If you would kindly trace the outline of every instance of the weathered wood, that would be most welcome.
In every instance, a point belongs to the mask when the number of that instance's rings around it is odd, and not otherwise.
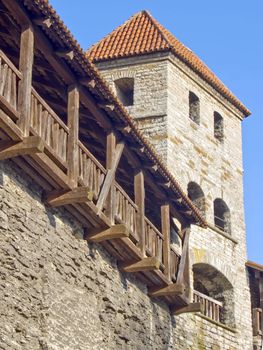
[[[52,24],[52,22],[51,18],[47,17],[39,16],[41,17],[36,17],[32,19],[33,23],[39,26],[43,27],[50,28]]]
[[[178,273],[177,278],[177,283],[180,284],[180,283],[184,284],[186,288],[186,292],[185,296],[188,297],[190,296],[190,268],[189,263],[190,265],[189,258],[189,247],[190,229],[190,225],[186,224],[182,229],[183,233],[183,244],[182,253],[179,265]]]
[[[170,205],[166,203],[167,204],[162,205],[161,208],[161,221],[162,225],[163,243],[163,252],[164,272],[169,281],[171,279],[170,268]]]
[[[177,284],[171,284],[167,286],[160,288],[153,288],[149,290],[148,294],[152,297],[158,297],[171,296],[182,295],[185,291],[185,287],[183,284],[179,284],[175,283]]]
[[[23,155],[29,155],[37,153],[40,153],[44,151],[44,143],[42,139],[40,137],[36,136],[25,137],[22,141],[18,142],[14,141],[0,141],[0,160],[11,158]]]
[[[106,166],[107,170],[109,170],[113,168],[114,164],[114,156],[116,148],[116,137],[115,133],[112,131],[107,134],[106,155]],[[114,186],[111,185],[108,196],[106,202],[106,210],[105,214],[109,217],[112,223],[113,225],[114,223],[114,215],[116,211],[115,206],[115,195]],[[115,180],[113,179],[112,183]]]
[[[76,186],[78,181],[79,167],[79,154],[78,149],[79,127],[79,92],[77,87],[73,85],[69,87],[68,92],[68,128],[69,132],[68,139],[68,146],[67,150],[68,158],[68,172],[69,180],[73,186]]]
[[[106,103],[99,103],[98,106],[107,112],[113,112],[115,108],[116,107],[112,104]]]
[[[25,136],[29,136],[30,120],[31,99],[32,77],[32,71],[34,56],[34,33],[32,28],[29,24],[25,29],[22,30],[21,36],[20,47],[20,51],[19,70],[22,75],[19,85],[18,106],[18,110],[20,113],[20,118],[18,122],[19,127],[21,128]]]
[[[68,191],[62,190],[55,191],[50,193],[44,194],[43,199],[44,203],[50,206],[55,207],[76,203],[81,203],[89,201],[92,201],[93,195],[93,193],[89,188],[85,187],[77,187],[72,190]]]
[[[103,185],[98,199],[97,206],[99,212],[101,212],[105,203],[105,201],[107,197],[114,180],[116,171],[123,151],[125,145],[126,144],[122,141],[117,144],[114,155],[114,159],[112,165],[112,166],[107,172],[107,174]]]
[[[74,56],[74,51],[70,49],[66,50],[56,50],[54,53],[59,57],[66,59],[73,60]]]
[[[81,78],[80,80],[79,78],[79,83],[84,86],[89,87],[87,88],[94,89],[96,86],[96,81],[92,78]]]
[[[146,256],[145,251],[145,218],[144,220],[145,212],[145,193],[144,178],[144,174],[142,170],[140,170],[135,174],[134,179],[134,184],[135,204],[136,204],[138,208],[137,215],[137,230],[139,238],[139,245],[143,256]]]
[[[95,232],[93,231],[86,232],[86,239],[90,242],[96,243],[101,242],[107,240],[129,237],[129,232],[126,226],[122,224],[118,225],[115,225],[107,229],[102,230],[100,229],[95,230]]]
[[[179,315],[185,313],[194,313],[199,312],[203,313],[203,305],[200,303],[191,303],[188,305],[183,307],[178,309],[179,308],[171,308],[173,309],[171,311],[172,315]]]
[[[128,273],[135,272],[147,271],[158,270],[160,267],[160,261],[155,257],[146,257],[148,258],[144,258],[141,260],[140,261],[129,264],[120,265],[121,270],[125,272],[130,272]]]

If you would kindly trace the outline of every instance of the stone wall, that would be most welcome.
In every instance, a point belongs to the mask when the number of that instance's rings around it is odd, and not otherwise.
[[[242,117],[237,110],[199,77],[172,55],[164,54],[145,57],[122,59],[99,64],[98,67],[108,82],[112,85],[118,72],[133,76],[135,80],[135,96],[142,96],[138,107],[135,100],[134,106],[129,110],[145,135],[153,144],[185,191],[189,182],[193,181],[200,185],[205,195],[206,203],[206,217],[211,227],[205,230],[197,227],[192,228],[191,243],[192,265],[196,263],[204,263],[209,264],[222,273],[233,287],[234,298],[232,307],[236,334],[222,327],[215,327],[206,320],[204,327],[196,325],[201,322],[199,316],[187,315],[177,318],[178,327],[173,335],[177,345],[176,349],[186,349],[185,343],[189,344],[189,349],[222,349],[227,348],[248,350],[252,348],[252,328],[250,306],[250,297],[245,267],[246,257],[246,239],[244,217],[241,121]],[[231,238],[214,228],[213,201],[217,198],[223,199],[229,208],[231,215]],[[197,95],[200,101],[200,126],[189,118],[189,90]],[[214,134],[214,112],[218,112],[223,117],[224,129],[224,140],[218,140]],[[159,95],[156,97],[156,86],[162,86],[161,96],[167,97],[167,102],[160,105]],[[141,102],[151,96],[151,103],[155,106],[150,110],[148,105],[143,106]],[[152,88],[148,84],[146,89],[141,87],[144,81],[152,81]],[[136,88],[136,79],[141,82]],[[147,115],[160,117],[144,117]],[[162,92],[166,87],[167,93]]]

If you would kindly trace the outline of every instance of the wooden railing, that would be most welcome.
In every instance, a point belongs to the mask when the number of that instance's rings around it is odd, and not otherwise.
[[[78,144],[79,150],[78,154],[79,158],[79,169],[78,180],[79,184],[83,186],[87,186],[93,193],[93,198],[97,201],[98,196],[106,174],[106,170],[81,142],[79,140]]]
[[[38,94],[32,87],[31,102],[31,115],[30,122],[31,132],[41,137],[45,141],[47,149],[50,151],[51,155],[57,157],[66,169],[67,167],[67,154],[68,132],[69,134],[68,128],[63,122],[48,105]]]
[[[220,302],[216,300],[197,291],[193,291],[193,300],[194,302],[198,302],[202,304],[204,308],[203,314],[207,317],[208,317],[217,322],[220,322],[222,318],[221,316],[222,314],[223,306],[222,302]]]
[[[263,331],[262,318],[262,309],[260,308],[255,308],[252,310],[253,322],[253,335],[255,336],[262,335]]]
[[[161,263],[162,264],[161,266],[163,267],[163,236],[159,231],[150,221],[150,220],[145,217],[145,241],[146,255],[152,257],[157,257]]]
[[[176,282],[177,273],[180,259],[180,256],[173,247],[170,247],[170,272],[171,280],[174,282]]]
[[[116,183],[115,182],[114,191],[114,198],[115,202],[114,215],[115,223],[122,223],[126,225],[134,242],[137,243],[139,242],[139,239],[137,231],[137,215],[138,209],[136,205],[131,199],[125,191]]]
[[[0,49],[0,96],[2,96],[12,107],[16,112],[18,109],[18,85],[21,78],[21,74],[17,68],[14,65]]]

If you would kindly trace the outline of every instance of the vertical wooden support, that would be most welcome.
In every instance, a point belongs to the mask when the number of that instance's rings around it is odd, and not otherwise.
[[[182,253],[180,261],[176,283],[184,284],[186,289],[185,296],[190,299],[190,265],[189,248],[190,228],[190,224],[186,224],[182,226],[183,246]]]
[[[134,180],[134,185],[135,203],[138,207],[137,220],[137,230],[140,240],[140,246],[143,256],[146,256],[145,251],[145,193],[144,178],[144,174],[142,170],[140,170],[135,173]]]
[[[107,135],[107,143],[106,162],[106,166],[107,170],[109,170],[113,168],[114,164],[114,158],[116,147],[116,137],[114,132],[110,131]],[[106,208],[106,216],[110,218],[112,224],[114,224],[114,211],[115,205],[114,190],[114,186],[111,186],[107,199]]]
[[[170,207],[167,203],[161,206],[161,215],[162,229],[162,233],[164,238],[163,245],[163,253],[164,267],[165,265],[164,272],[169,281],[171,279],[170,268]]]
[[[69,129],[68,146],[68,174],[69,180],[72,186],[77,187],[78,180],[79,166],[78,144],[79,130],[79,93],[78,88],[74,85],[68,87],[68,95],[67,124]]]
[[[22,29],[20,43],[20,52],[19,69],[22,74],[21,80],[19,84],[18,107],[20,114],[20,118],[18,122],[19,127],[21,128],[25,136],[29,136],[30,122],[31,96],[32,82],[32,71],[34,56],[34,33],[32,27],[28,25]]]

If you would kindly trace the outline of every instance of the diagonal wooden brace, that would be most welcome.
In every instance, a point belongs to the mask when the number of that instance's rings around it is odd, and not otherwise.
[[[172,310],[171,311],[172,315],[179,315],[185,313],[194,313],[199,312],[203,313],[204,311],[204,306],[200,303],[196,302],[198,303],[191,303],[186,306],[180,308],[176,308]]]
[[[18,156],[29,155],[38,153],[42,153],[44,150],[44,141],[38,136],[29,136],[18,142],[14,141],[0,141],[0,160],[17,157]]]
[[[181,295],[185,292],[185,287],[183,284],[179,284],[175,283],[177,284],[171,284],[165,287],[156,289],[157,288],[151,289],[149,289],[148,295],[152,297],[172,296]]]
[[[97,229],[94,231],[87,232],[85,238],[86,238],[88,242],[98,243],[106,240],[110,240],[114,239],[121,238],[129,237],[129,232],[126,226],[122,224],[118,225],[115,225],[107,229],[101,230],[102,229]]]
[[[136,272],[147,271],[158,270],[160,267],[160,260],[155,257],[146,257],[148,258],[143,258],[143,259],[137,262],[129,264],[130,265],[125,264],[120,266],[120,269],[125,272]]]
[[[62,190],[54,191],[50,193],[46,194],[44,194],[43,199],[44,203],[50,206],[55,207],[76,203],[82,203],[90,201],[92,201],[93,197],[93,192],[88,189],[90,188],[86,187],[77,187],[77,188],[67,191],[69,190]]]

